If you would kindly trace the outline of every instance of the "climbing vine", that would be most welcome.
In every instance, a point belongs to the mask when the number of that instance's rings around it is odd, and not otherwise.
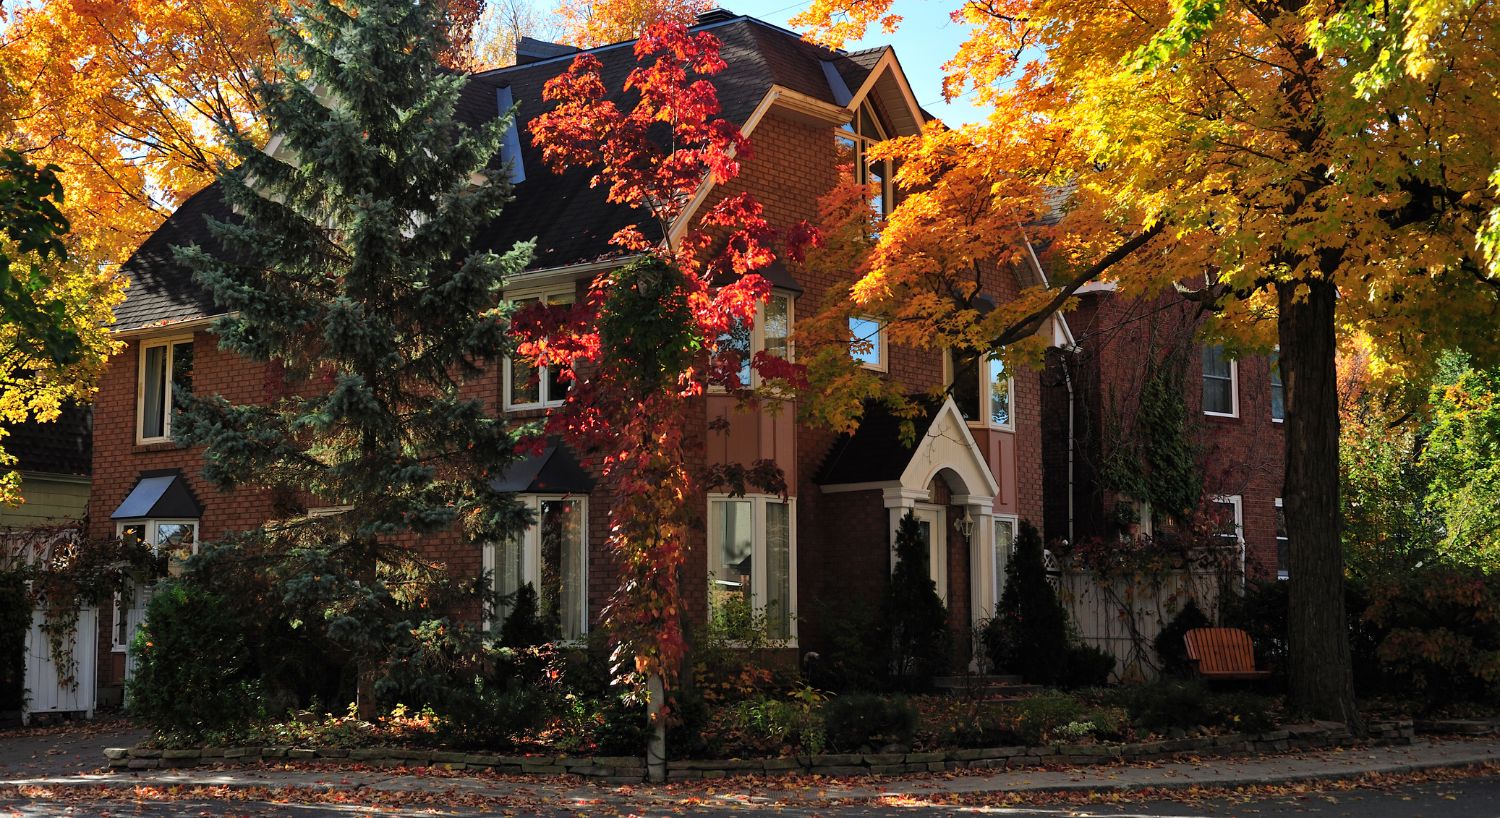
[[[1113,401],[1104,425],[1104,446],[1099,471],[1100,482],[1106,488],[1149,505],[1153,518],[1185,523],[1196,513],[1203,489],[1202,450],[1185,399],[1186,377],[1192,346],[1174,343],[1164,356],[1148,355],[1137,406],[1132,414]]]

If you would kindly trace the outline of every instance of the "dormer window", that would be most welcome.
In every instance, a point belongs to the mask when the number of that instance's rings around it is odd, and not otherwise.
[[[889,138],[889,134],[881,125],[870,103],[866,101],[861,104],[854,118],[836,133],[837,160],[839,164],[852,166],[856,183],[873,186],[871,205],[873,211],[882,218],[888,215],[895,205],[894,174],[894,163],[889,160],[873,160],[868,157],[869,148],[874,144]]]

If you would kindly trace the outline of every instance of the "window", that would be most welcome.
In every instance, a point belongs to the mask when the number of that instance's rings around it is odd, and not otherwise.
[[[140,354],[137,421],[137,443],[169,441],[172,435],[171,423],[173,411],[192,390],[193,342],[191,337],[141,343]]]
[[[879,217],[887,217],[895,205],[894,171],[897,164],[889,160],[873,160],[869,158],[869,149],[874,143],[882,141],[888,137],[869,102],[864,102],[860,107],[854,118],[837,132],[836,141],[837,160],[839,165],[851,165],[857,184],[872,186],[871,209]]]
[[[181,573],[183,561],[198,551],[198,520],[146,520],[122,523],[117,526],[117,536],[128,542],[149,544],[154,554],[168,556],[168,574],[175,576]],[[123,652],[127,650],[136,630],[144,620],[146,603],[149,598],[149,587],[140,587],[132,583],[132,587],[114,596],[114,625],[111,636],[111,646],[114,651]]]
[[[564,401],[569,385],[551,365],[538,365],[526,360],[514,360],[507,357],[504,370],[505,408],[510,409],[528,409],[558,406]],[[514,298],[511,303],[518,309],[542,302],[551,305],[563,305],[575,303],[576,295],[572,284],[563,289]]]
[[[761,351],[788,360],[794,359],[790,336],[794,320],[793,298],[783,293],[773,293],[768,301],[759,306],[755,325],[748,327],[740,323],[718,339],[718,353],[731,366],[737,365],[738,387],[751,388],[760,385],[760,377],[751,366],[754,354]]]
[[[1015,518],[995,517],[994,522],[994,548],[993,552],[994,590],[993,598],[997,605],[1003,593],[1010,559],[1014,549],[1017,522]]]
[[[1202,348],[1203,412],[1212,416],[1238,417],[1236,373],[1238,367],[1235,361],[1226,357],[1223,347],[1213,345]]]
[[[888,370],[883,328],[877,320],[868,317],[850,316],[849,321],[851,340],[851,356],[865,368],[884,372]]]
[[[1012,401],[1014,383],[1000,359],[973,352],[950,350],[946,359],[951,393],[960,412],[966,420],[977,423],[982,422],[991,427],[1007,429],[1013,428]]]
[[[1243,526],[1241,497],[1236,495],[1214,497],[1212,502],[1213,522],[1216,528],[1217,536],[1230,544],[1237,545],[1243,541]]]
[[[489,572],[496,593],[510,598],[493,613],[491,626],[498,629],[509,615],[514,594],[528,583],[537,596],[537,613],[545,632],[555,639],[570,641],[581,639],[588,630],[587,593],[587,501],[584,497],[521,495],[518,499],[533,512],[535,523],[502,543],[488,545],[485,550],[485,570]]]
[[[711,498],[709,502],[710,615],[730,634],[749,631],[758,615],[763,615],[767,635],[776,639],[794,638],[793,620],[795,611],[794,578],[795,537],[793,501],[763,496],[748,496],[740,498]]]
[[[1286,524],[1286,518],[1282,498],[1277,498],[1275,502],[1276,516],[1276,557],[1277,579],[1289,579],[1289,537]]]
[[[1271,404],[1271,416],[1273,421],[1280,422],[1284,421],[1285,413],[1285,392],[1279,365],[1279,350],[1270,355],[1269,366],[1270,396]]]

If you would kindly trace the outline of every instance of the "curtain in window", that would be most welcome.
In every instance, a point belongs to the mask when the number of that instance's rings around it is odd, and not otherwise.
[[[993,569],[995,586],[994,591],[994,599],[997,605],[1003,592],[1010,556],[1013,548],[1014,536],[1014,524],[1009,520],[995,519],[994,526]]]
[[[789,504],[772,502],[766,505],[766,525],[767,535],[766,558],[766,597],[764,609],[769,633],[773,637],[785,639],[790,637],[791,613],[791,536]]]
[[[547,500],[540,503],[541,532],[540,567],[542,588],[540,609],[545,621],[555,624],[557,634],[566,641],[582,637],[586,586],[583,571],[583,529],[581,504],[571,500]]]
[[[714,615],[720,618],[720,624],[732,632],[749,627],[753,608],[753,502],[749,500],[714,501],[711,505],[711,540],[710,544],[711,600]]]
[[[495,546],[495,560],[492,579],[496,593],[505,596],[513,595],[525,583],[524,564],[523,533],[517,532]],[[496,626],[502,625],[512,609],[512,605],[507,602],[501,604],[496,611]]]
[[[764,350],[767,354],[785,359],[789,358],[790,311],[789,300],[786,296],[774,296],[764,305],[765,315],[763,335],[764,335]]]
[[[157,346],[144,349],[145,359],[142,404],[142,438],[161,437],[165,435],[165,407],[167,346]]]

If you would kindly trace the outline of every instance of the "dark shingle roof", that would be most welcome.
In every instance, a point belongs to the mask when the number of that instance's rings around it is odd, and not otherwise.
[[[571,55],[475,74],[466,85],[456,113],[461,122],[484,122],[499,115],[498,92],[506,85],[517,103],[525,181],[516,187],[514,200],[479,244],[484,249],[505,250],[517,242],[537,238],[534,270],[603,259],[619,253],[608,242],[612,235],[640,218],[633,211],[607,203],[604,189],[589,187],[590,172],[576,167],[559,176],[546,171],[525,123],[552,106],[541,101],[543,84],[569,67]],[[831,104],[837,104],[822,65],[828,59],[855,89],[884,49],[846,55],[806,42],[794,34],[753,19],[742,17],[704,24],[722,41],[721,53],[728,67],[712,79],[719,92],[723,117],[743,124],[774,83]],[[205,224],[205,216],[223,220],[229,215],[216,186],[211,186],[190,199],[148,239],[123,268],[132,283],[125,302],[116,312],[117,331],[208,316],[216,313],[212,300],[175,261],[172,246],[195,243],[211,251],[215,246]],[[635,63],[633,49],[628,43],[594,50],[601,62],[606,88],[619,89]],[[640,225],[649,236],[657,232],[653,225]]]
[[[7,451],[18,458],[16,466],[19,471],[85,476],[91,474],[92,433],[92,407],[70,404],[64,406],[59,417],[50,423],[29,422],[8,427],[8,434],[3,444]]]
[[[922,410],[916,417],[910,420],[915,432],[910,441],[903,439],[902,428],[904,421],[879,402],[867,401],[858,427],[852,434],[846,433],[837,438],[814,477],[814,482],[821,485],[857,484],[892,481],[900,478],[942,404],[934,404],[927,396],[919,396],[915,399]]]

